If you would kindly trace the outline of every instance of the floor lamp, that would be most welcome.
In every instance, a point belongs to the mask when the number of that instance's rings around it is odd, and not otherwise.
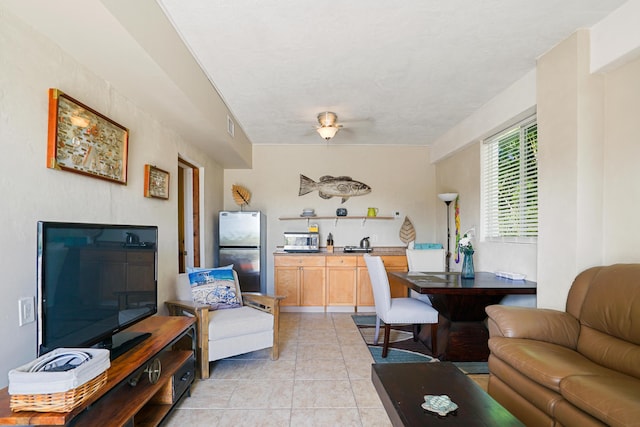
[[[442,193],[438,194],[438,198],[443,201],[444,201],[447,207],[447,242],[446,265],[446,272],[450,272],[450,260],[451,256],[450,247],[450,209],[449,211],[450,203],[458,197],[458,193]]]

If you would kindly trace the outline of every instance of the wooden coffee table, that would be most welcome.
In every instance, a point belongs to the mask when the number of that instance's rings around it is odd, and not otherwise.
[[[525,426],[449,361],[431,363],[404,363],[372,364],[372,380],[393,426]],[[452,401],[458,405],[458,410],[445,416],[440,416],[421,408],[425,395],[448,395]]]

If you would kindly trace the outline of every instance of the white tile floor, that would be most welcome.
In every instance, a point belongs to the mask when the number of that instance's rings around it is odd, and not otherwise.
[[[166,423],[167,426],[341,426],[391,426],[390,422],[371,381],[371,366],[373,360],[351,317],[352,313],[282,313],[280,327],[280,358],[276,361],[270,361],[270,350],[264,350],[211,363],[211,377],[206,380],[196,380],[192,388],[192,394],[181,402]]]

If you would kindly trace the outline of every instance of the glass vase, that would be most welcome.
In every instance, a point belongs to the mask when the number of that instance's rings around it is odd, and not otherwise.
[[[475,277],[475,273],[473,259],[473,255],[474,251],[473,250],[464,252],[464,258],[461,273],[461,277],[464,279],[472,279]]]

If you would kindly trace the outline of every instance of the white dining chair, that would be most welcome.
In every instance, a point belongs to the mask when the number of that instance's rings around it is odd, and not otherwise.
[[[445,249],[414,249],[406,248],[406,254],[409,272],[445,272]],[[419,293],[413,290],[410,290],[410,296],[431,305],[431,301],[428,295]]]
[[[418,340],[419,325],[426,324],[431,324],[431,348],[433,356],[437,355],[436,341],[438,322],[438,311],[431,306],[414,298],[391,298],[388,276],[382,260],[379,256],[372,256],[366,253],[364,256],[373,290],[376,315],[376,326],[374,340],[374,344],[378,344],[380,321],[384,322],[384,337],[382,357],[386,358],[388,353],[390,330],[391,324],[414,324],[414,341]]]

